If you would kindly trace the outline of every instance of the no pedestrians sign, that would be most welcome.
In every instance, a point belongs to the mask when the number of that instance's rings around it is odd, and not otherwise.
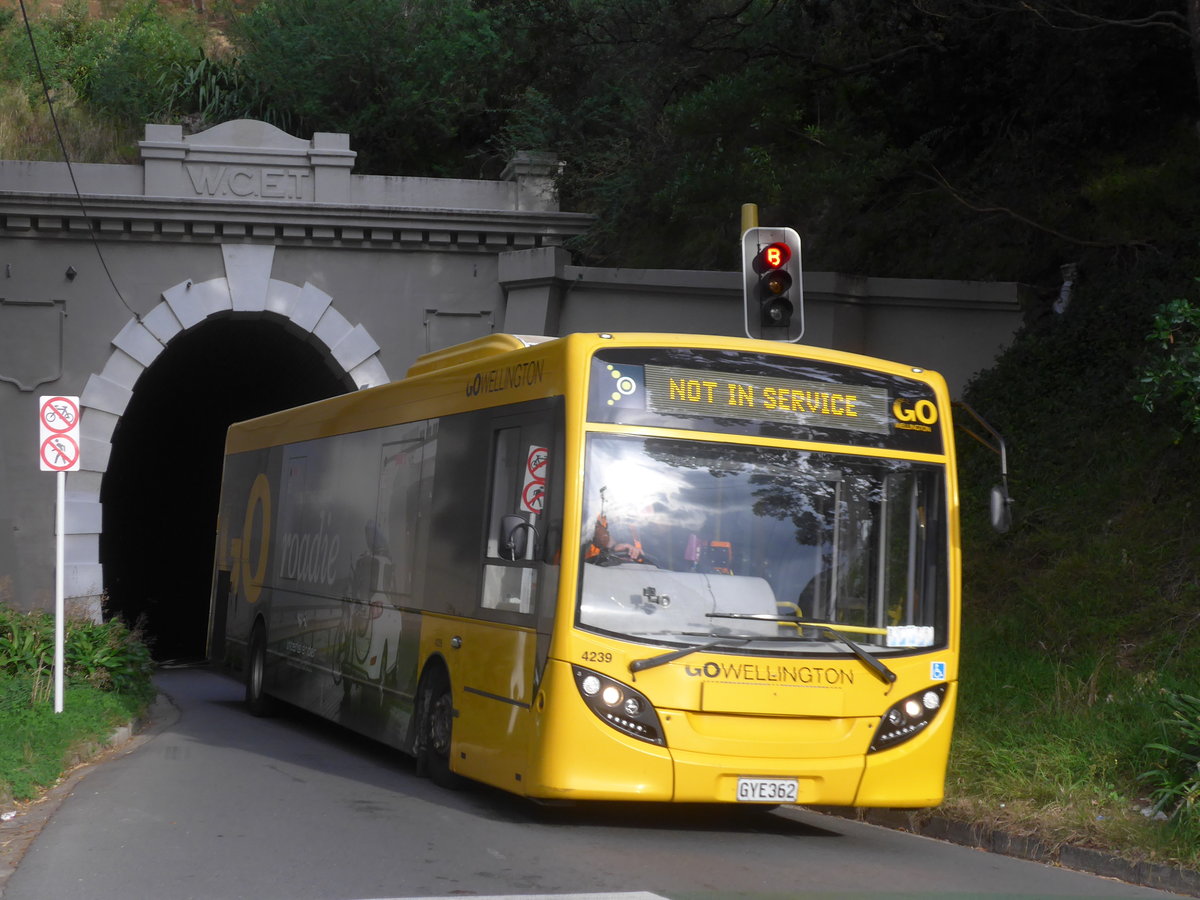
[[[39,407],[39,461],[41,470],[59,472],[80,470],[79,425],[79,398],[66,396],[41,396]]]
[[[548,460],[548,449],[540,446],[529,446],[526,470],[524,478],[521,501],[523,509],[536,515],[543,511],[544,503],[546,467]]]

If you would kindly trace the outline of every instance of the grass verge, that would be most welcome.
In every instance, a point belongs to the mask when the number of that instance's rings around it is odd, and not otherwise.
[[[952,753],[946,800],[940,811],[950,818],[1039,839],[1050,846],[1069,845],[1098,849],[1134,862],[1151,861],[1200,870],[1200,842],[1193,823],[1167,820],[1155,814],[1148,784],[1138,777],[1156,763],[1146,744],[1162,738],[1164,677],[1151,673],[1128,673],[1118,661],[1102,656],[1089,670],[1031,654],[1004,652],[1012,644],[995,643],[991,649],[977,646],[990,629],[976,629],[964,671],[959,724]]]
[[[54,620],[44,612],[24,613],[0,606],[0,806],[33,799],[43,790],[53,785],[65,771],[104,742],[114,728],[141,715],[156,694],[151,679],[153,664],[143,640],[118,620],[102,624],[85,621],[67,622],[63,711],[55,714],[53,680]]]
[[[995,461],[962,441],[964,564],[963,654],[959,716],[943,813],[954,818],[1037,838],[1052,846],[1068,844],[1098,849],[1133,862],[1150,861],[1200,870],[1200,808],[1189,808],[1186,797],[1197,792],[1197,772],[1180,765],[1195,754],[1200,724],[1173,718],[1172,697],[1195,694],[1200,668],[1200,593],[1195,571],[1200,555],[1200,491],[1194,473],[1200,438],[1180,435],[1168,415],[1150,416],[1132,401],[1154,302],[1185,282],[1180,261],[1158,259],[1142,264],[1136,273],[1113,268],[1083,289],[1067,314],[1032,326],[969,390],[968,400],[1007,436],[1016,525],[1006,536],[986,532],[986,489],[995,473]]]
[[[53,690],[48,679],[14,678],[0,686],[0,806],[34,799],[45,789],[53,785],[66,771],[102,746],[115,727],[133,720],[144,712],[147,703],[141,698],[103,690],[84,684],[73,684],[64,689],[64,712],[56,714],[53,709]]]

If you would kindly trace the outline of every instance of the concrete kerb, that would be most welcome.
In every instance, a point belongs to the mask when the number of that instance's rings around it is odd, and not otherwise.
[[[27,850],[66,797],[72,793],[78,784],[97,764],[131,752],[175,722],[180,714],[165,694],[160,693],[142,718],[121,725],[114,729],[103,744],[92,746],[57,784],[36,800],[8,811],[15,812],[13,817],[0,823],[0,898],[3,897],[5,886]]]
[[[956,821],[921,810],[907,810],[806,807],[816,812],[907,832],[1000,854],[1070,869],[1122,881],[1127,883],[1200,898],[1200,872],[1148,861],[1132,862],[1099,850],[1069,845],[1056,845],[1034,838],[984,826]]]

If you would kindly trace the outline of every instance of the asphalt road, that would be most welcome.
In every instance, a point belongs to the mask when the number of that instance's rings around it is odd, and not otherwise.
[[[263,898],[361,900],[366,898],[563,895],[620,896],[619,900],[703,900],[720,897],[896,898],[923,897],[1168,897],[1172,895],[796,809],[742,816],[739,810],[612,806],[550,811],[484,787],[451,793],[415,776],[412,762],[395,752],[292,709],[272,719],[254,719],[241,708],[241,685],[213,672],[196,669],[165,672],[157,679],[179,714],[137,749],[95,767],[59,806],[4,888],[3,900],[127,900],[131,898]]]

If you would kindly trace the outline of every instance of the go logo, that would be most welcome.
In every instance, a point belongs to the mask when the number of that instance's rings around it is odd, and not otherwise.
[[[909,406],[903,398],[899,398],[894,401],[892,408],[895,418],[902,422],[918,422],[925,425],[934,425],[938,420],[938,411],[936,406],[933,402],[926,399],[922,399]]]
[[[241,537],[231,540],[231,585],[234,591],[244,590],[247,603],[257,603],[266,577],[271,521],[271,493],[267,475],[259,473],[249,491]],[[257,553],[252,560],[252,548],[257,544]]]

